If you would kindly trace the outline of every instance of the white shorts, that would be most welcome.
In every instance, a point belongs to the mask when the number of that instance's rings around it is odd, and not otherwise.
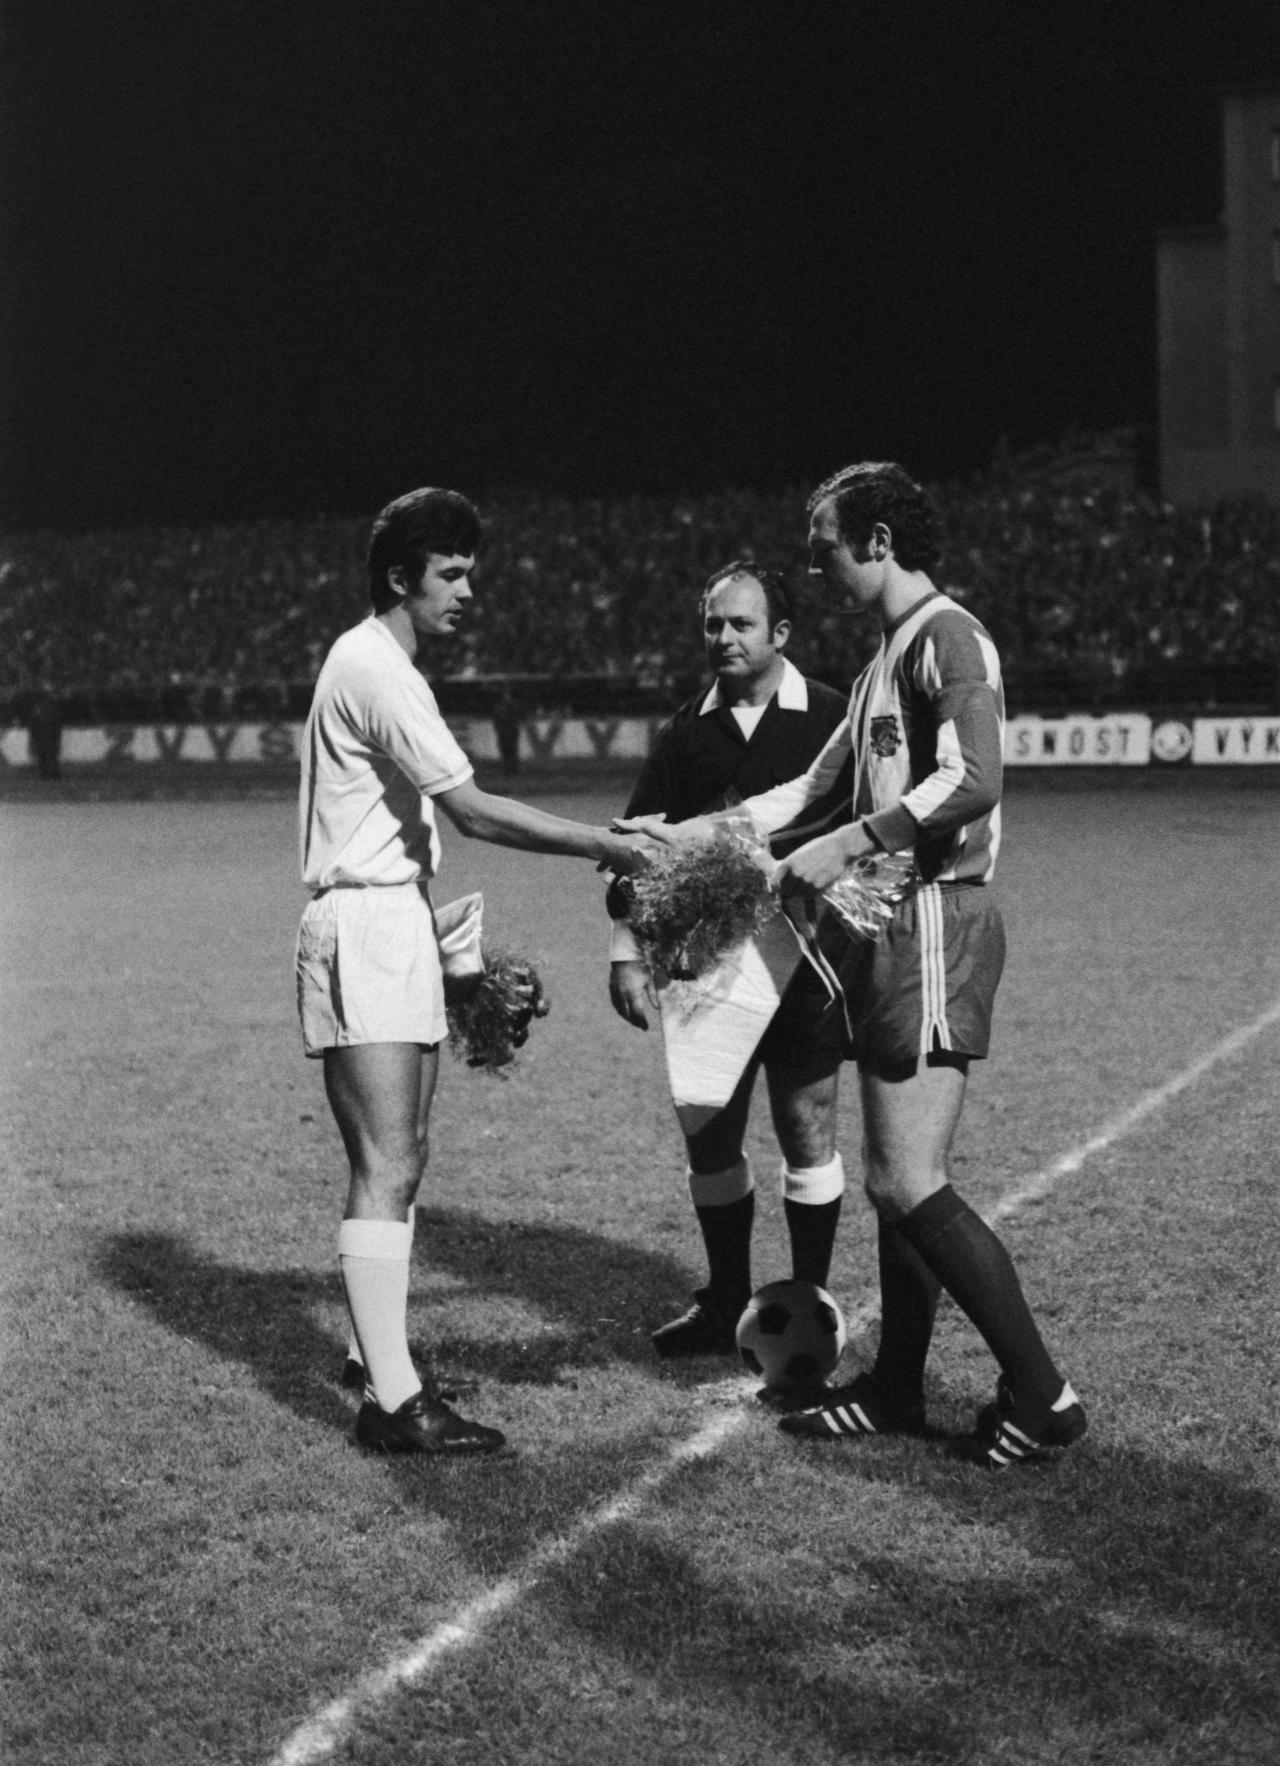
[[[312,900],[303,912],[296,948],[297,999],[306,1056],[318,1057],[328,1048],[370,1043],[396,1042],[438,1045],[447,1035],[443,983],[435,925],[429,902],[416,884],[326,890]]]

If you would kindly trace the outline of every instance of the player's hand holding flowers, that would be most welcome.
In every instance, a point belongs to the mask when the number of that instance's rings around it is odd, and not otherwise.
[[[912,854],[886,852],[873,841],[860,822],[807,842],[779,864],[775,881],[785,903],[801,904],[816,897],[836,912],[846,930],[860,937],[875,939],[891,917],[895,906],[909,894],[918,880]]]
[[[794,894],[821,894],[841,877],[854,861],[872,855],[880,850],[859,822],[839,828],[805,843],[778,864],[776,885],[783,897]]]
[[[767,842],[745,810],[737,807],[671,825],[660,817],[639,817],[613,825],[644,832],[653,842],[648,869],[627,881],[628,919],[647,966],[675,980],[695,981],[764,927],[781,905],[806,943],[812,938],[803,903],[817,901],[835,911],[847,931],[858,937],[876,938],[916,879],[911,855],[886,854],[859,823],[809,841],[778,864],[770,855]]]
[[[531,961],[508,950],[484,947],[482,968],[478,976],[446,980],[446,998],[450,1045],[455,1055],[472,1067],[497,1076],[512,1063],[517,1050],[526,1043],[532,1021],[546,1016],[550,1008],[542,982]]]

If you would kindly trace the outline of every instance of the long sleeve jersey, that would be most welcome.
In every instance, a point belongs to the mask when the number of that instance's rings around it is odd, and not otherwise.
[[[999,848],[1004,718],[1004,703],[998,654],[988,633],[972,614],[936,590],[918,602],[884,634],[876,656],[855,682],[846,716],[805,774],[749,799],[745,804],[763,833],[783,827],[812,839],[837,823],[826,800],[844,765],[854,761],[853,813],[889,851],[913,851],[923,881],[985,884],[992,879]]]

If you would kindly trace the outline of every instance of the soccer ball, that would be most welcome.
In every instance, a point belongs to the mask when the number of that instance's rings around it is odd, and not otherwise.
[[[736,1340],[741,1358],[748,1371],[763,1378],[766,1388],[782,1389],[819,1383],[834,1371],[846,1344],[846,1326],[838,1305],[828,1292],[814,1284],[793,1279],[768,1283],[751,1298],[736,1327]]]

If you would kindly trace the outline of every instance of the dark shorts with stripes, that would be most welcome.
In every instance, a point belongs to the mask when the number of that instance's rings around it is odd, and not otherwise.
[[[852,942],[839,966],[852,1032],[845,1056],[875,1071],[898,1072],[933,1054],[983,1059],[988,1053],[993,1005],[1005,958],[1005,934],[999,910],[986,886],[933,884],[924,885],[898,907],[880,939]]]

